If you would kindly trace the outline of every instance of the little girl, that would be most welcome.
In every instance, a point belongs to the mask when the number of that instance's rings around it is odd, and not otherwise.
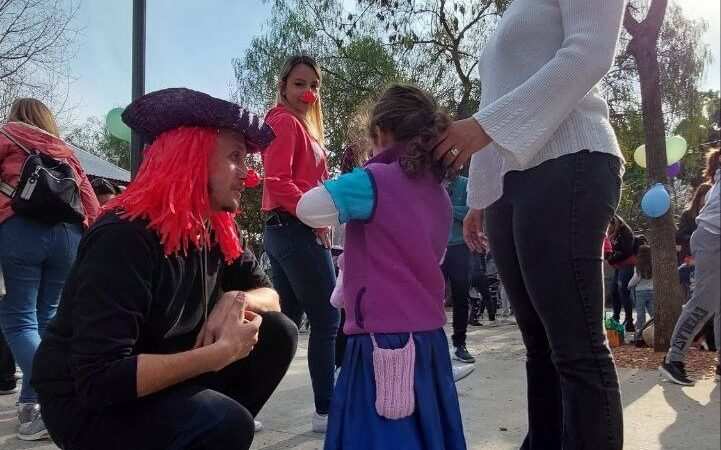
[[[646,316],[647,312],[652,318],[655,310],[650,247],[647,245],[641,245],[638,252],[633,276],[628,284],[628,289],[635,293],[635,309],[636,313],[635,336],[635,343],[637,347],[645,347],[642,334],[646,321]]]
[[[375,146],[374,156],[365,166],[304,194],[297,207],[297,217],[311,227],[327,226],[338,222],[346,224],[342,303],[346,314],[344,330],[349,337],[343,363],[331,404],[324,450],[409,449],[459,450],[466,449],[457,395],[453,380],[448,344],[443,328],[446,319],[443,307],[444,281],[440,266],[451,225],[451,203],[441,183],[445,176],[444,169],[433,161],[432,147],[449,123],[449,119],[429,96],[415,87],[396,84],[385,91],[370,115],[369,130]]]

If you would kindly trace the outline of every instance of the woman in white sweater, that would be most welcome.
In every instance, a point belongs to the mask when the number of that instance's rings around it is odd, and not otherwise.
[[[485,230],[527,347],[529,430],[522,449],[622,449],[623,423],[618,380],[603,329],[602,240],[619,199],[623,159],[608,117],[608,109],[596,86],[612,64],[625,8],[625,0],[515,0],[505,13],[495,34],[483,51],[479,67],[482,90],[479,110],[473,117],[455,122],[436,150],[436,156],[457,169],[471,159],[468,198],[470,209],[464,223],[464,236],[471,248],[478,249],[484,245],[483,221],[485,212]]]

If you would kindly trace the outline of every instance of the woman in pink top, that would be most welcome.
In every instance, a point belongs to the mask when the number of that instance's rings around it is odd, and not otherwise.
[[[0,258],[5,278],[6,294],[0,301],[0,327],[17,362],[24,374],[18,405],[19,426],[18,437],[24,440],[36,440],[48,436],[39,411],[37,396],[30,384],[33,358],[48,322],[54,317],[65,280],[71,269],[83,229],[81,224],[60,223],[52,225],[38,222],[15,214],[11,207],[9,197],[0,193]],[[27,155],[17,144],[67,162],[73,168],[80,190],[86,227],[97,217],[100,207],[90,184],[72,149],[58,135],[58,128],[50,110],[41,101],[28,98],[15,100],[11,108],[8,123],[3,125],[3,131],[11,136],[16,143],[0,133],[0,179],[13,187],[17,186]]]

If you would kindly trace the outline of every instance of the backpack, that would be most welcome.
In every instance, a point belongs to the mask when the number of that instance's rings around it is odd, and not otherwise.
[[[74,171],[70,165],[34,149],[28,150],[1,127],[0,132],[21,149],[28,155],[23,165],[18,186],[14,188],[6,183],[0,181],[0,191],[11,199],[10,205],[14,212],[19,215],[33,220],[51,225],[59,223],[82,223],[85,218],[84,209],[81,201],[79,185],[75,177]]]

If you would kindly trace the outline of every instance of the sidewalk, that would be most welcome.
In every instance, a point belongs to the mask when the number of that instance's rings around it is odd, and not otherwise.
[[[469,449],[517,449],[522,441],[526,427],[525,372],[523,360],[523,348],[517,326],[502,326],[497,328],[472,328],[469,333],[469,350],[477,356],[476,371],[457,385],[459,393]],[[719,385],[710,380],[704,380],[689,388],[661,382],[656,372],[621,368],[625,421],[625,448],[635,450],[676,449],[719,449],[720,434]],[[306,362],[307,334],[302,334],[297,356],[279,389],[258,418],[265,424],[265,430],[257,435],[252,450],[311,450],[322,449],[322,435],[310,433],[310,419],[313,409]],[[17,440],[14,435],[15,419],[14,396],[0,397],[0,449],[7,450],[23,449],[52,450],[58,449],[48,441],[29,443]]]

